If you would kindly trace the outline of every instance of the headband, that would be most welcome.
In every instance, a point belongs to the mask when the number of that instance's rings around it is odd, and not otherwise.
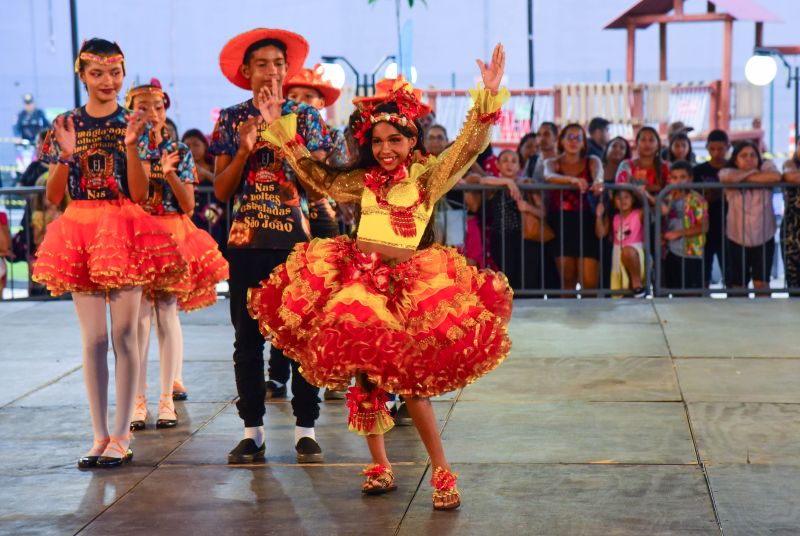
[[[80,61],[91,61],[106,65],[111,65],[117,63],[121,63],[124,71],[124,56],[121,54],[116,54],[109,56],[102,56],[87,52],[81,52],[75,62],[75,73],[79,73],[80,69]]]

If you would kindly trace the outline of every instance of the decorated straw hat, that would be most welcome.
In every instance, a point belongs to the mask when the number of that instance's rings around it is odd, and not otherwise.
[[[339,98],[341,91],[333,86],[329,80],[323,79],[323,68],[318,64],[310,69],[303,69],[298,73],[291,77],[287,77],[284,82],[283,89],[284,96],[293,87],[306,87],[311,88],[319,92],[322,96],[326,106],[332,106]]]
[[[374,106],[384,102],[395,100],[395,96],[399,93],[409,94],[418,102],[420,111],[419,116],[427,115],[432,110],[431,106],[422,102],[422,90],[414,88],[411,84],[402,74],[398,74],[396,79],[385,78],[376,83],[376,90],[374,95],[365,97],[357,97],[353,99],[353,104],[361,108],[368,106]]]
[[[220,66],[225,77],[238,87],[248,90],[252,89],[250,82],[241,72],[241,67],[243,63],[245,53],[252,44],[267,39],[273,39],[284,43],[286,47],[286,59],[288,66],[287,78],[290,78],[302,70],[304,63],[309,51],[309,44],[301,35],[282,29],[258,28],[237,35],[225,44],[220,54]]]

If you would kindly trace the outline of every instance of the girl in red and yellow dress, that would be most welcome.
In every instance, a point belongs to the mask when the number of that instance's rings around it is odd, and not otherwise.
[[[183,355],[183,340],[178,310],[192,311],[217,303],[216,284],[228,277],[228,263],[222,256],[214,239],[206,232],[197,228],[190,218],[195,203],[194,188],[198,181],[196,167],[190,150],[185,144],[169,138],[166,123],[170,101],[157,79],[152,79],[150,83],[132,88],[126,95],[126,107],[144,115],[151,127],[139,140],[138,151],[149,180],[148,195],[142,205],[174,238],[188,267],[183,278],[175,282],[157,280],[145,289],[140,310],[138,339],[140,360],[136,399],[131,429],[145,429],[147,420],[146,383],[147,357],[154,308],[160,352],[160,395],[156,428],[170,428],[178,425],[173,400],[173,386]]]
[[[434,510],[454,509],[460,505],[460,493],[444,452],[429,397],[464,387],[499,365],[511,349],[506,329],[511,313],[512,292],[503,274],[475,270],[456,250],[433,244],[431,217],[436,201],[451,189],[489,143],[491,130],[508,95],[507,89],[498,90],[506,58],[501,45],[496,46],[489,66],[479,61],[485,88],[473,91],[474,104],[455,143],[439,156],[424,156],[419,118],[430,110],[419,100],[420,95],[403,78],[379,86],[376,96],[355,100],[361,115],[351,126],[361,144],[356,166],[335,170],[310,158],[307,149],[296,140],[293,116],[280,117],[281,88],[263,89],[258,106],[269,126],[264,133],[266,141],[281,148],[306,189],[344,203],[359,203],[361,212],[356,240],[343,236],[298,244],[286,263],[276,268],[260,288],[250,289],[249,308],[264,333],[273,335],[273,343],[302,365],[301,371],[311,384],[340,389],[356,375],[357,385],[348,392],[349,428],[365,436],[374,462],[365,471],[364,494],[380,494],[396,489],[382,434],[393,426],[385,405],[386,391],[406,396],[408,409],[431,459]]]
[[[54,296],[71,292],[83,338],[83,368],[94,435],[94,446],[79,461],[79,467],[115,467],[131,459],[129,424],[131,419],[138,369],[137,323],[143,286],[157,280],[169,283],[179,279],[186,268],[174,239],[136,203],[145,200],[147,193],[147,178],[137,152],[137,142],[145,127],[144,115],[137,113],[127,120],[128,111],[116,103],[124,78],[124,58],[118,44],[95,38],[83,43],[75,68],[88,93],[88,103],[57,118],[42,147],[41,159],[50,164],[46,195],[51,204],[59,204],[68,189],[71,200],[63,215],[49,225],[44,239],[37,252],[32,280],[46,285]],[[116,412],[113,428],[108,428],[108,331],[106,323],[106,302],[111,312],[111,337],[115,354]]]

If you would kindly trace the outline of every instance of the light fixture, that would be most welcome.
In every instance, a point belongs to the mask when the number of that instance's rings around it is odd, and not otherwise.
[[[330,82],[335,88],[340,89],[344,86],[346,75],[343,67],[336,63],[321,63],[322,75],[322,79]]]
[[[391,62],[386,68],[384,73],[384,77],[388,79],[396,79],[398,74],[398,66],[396,62]],[[417,70],[413,65],[411,68],[411,83],[415,84],[417,80]]]
[[[757,50],[754,55],[749,58],[745,66],[745,77],[750,83],[759,86],[764,86],[769,84],[775,79],[777,72],[777,63],[772,55]]]

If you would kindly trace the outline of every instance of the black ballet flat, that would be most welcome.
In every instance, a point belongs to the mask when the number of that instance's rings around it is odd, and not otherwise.
[[[177,419],[158,419],[156,423],[156,428],[158,429],[167,428],[171,428],[176,427],[178,423]]]
[[[132,431],[136,431],[145,430],[146,428],[146,421],[142,420],[138,420],[136,421],[132,421],[130,424],[130,430]]]
[[[78,459],[78,467],[82,469],[93,468],[97,466],[97,463],[100,456],[85,456]]]
[[[110,457],[102,456],[98,457],[96,463],[96,467],[105,468],[115,468],[123,465],[124,463],[132,461],[133,457],[133,453],[131,449],[128,449],[125,456],[122,458]]]

